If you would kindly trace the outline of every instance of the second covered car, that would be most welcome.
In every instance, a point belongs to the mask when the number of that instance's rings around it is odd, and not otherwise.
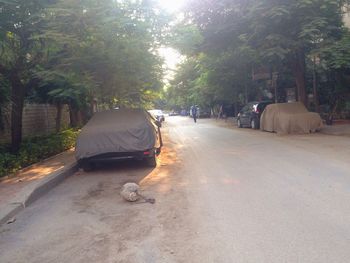
[[[292,103],[282,103],[274,104],[267,106],[264,112],[261,117],[261,129],[265,131],[275,132],[281,134],[303,134],[315,132],[321,129],[323,125],[322,119],[318,113],[314,112],[309,112],[303,104],[299,102]]]

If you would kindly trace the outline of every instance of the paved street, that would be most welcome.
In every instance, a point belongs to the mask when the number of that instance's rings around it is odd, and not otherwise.
[[[201,119],[195,124],[189,118],[168,117],[164,128],[165,146],[157,169],[145,168],[142,164],[128,163],[117,164],[103,163],[95,172],[87,173],[80,171],[17,215],[15,223],[0,227],[0,247],[1,263],[28,262],[133,262],[182,262],[273,263],[290,262],[339,263],[350,262],[350,137],[332,136],[318,134],[294,136],[284,136],[248,129],[238,129],[227,123]],[[156,198],[156,203],[128,203],[122,200],[119,194],[122,184],[130,181],[140,183],[144,196]]]

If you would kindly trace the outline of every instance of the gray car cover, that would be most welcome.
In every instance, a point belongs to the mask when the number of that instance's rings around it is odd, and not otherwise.
[[[271,104],[266,107],[261,117],[260,122],[260,129],[265,131],[276,132],[280,134],[303,134],[307,133],[314,132],[321,129],[323,124],[321,118],[319,114],[314,112],[309,112],[303,104],[299,102],[293,103],[285,103]]]
[[[110,110],[96,113],[91,119],[83,128],[77,139],[75,152],[77,160],[79,160],[107,153],[112,153],[135,152],[151,149],[157,146],[157,127],[149,114],[143,110],[137,109],[119,109],[115,110]]]

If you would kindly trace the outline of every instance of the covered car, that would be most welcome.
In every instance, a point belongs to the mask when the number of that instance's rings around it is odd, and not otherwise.
[[[149,166],[156,166],[156,156],[161,150],[162,145],[160,129],[160,123],[147,112],[140,109],[115,109],[96,113],[91,119],[83,128],[77,139],[75,154],[79,165],[85,170],[90,170],[96,162],[105,159],[128,159],[145,160]]]
[[[283,103],[271,104],[267,106],[261,116],[260,123],[260,129],[265,131],[276,132],[282,134],[302,134],[314,132],[321,129],[323,125],[322,120],[319,114],[314,112],[309,112],[303,104],[299,102],[293,103]]]

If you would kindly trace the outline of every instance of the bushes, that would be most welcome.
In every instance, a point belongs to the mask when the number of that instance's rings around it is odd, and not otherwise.
[[[73,129],[69,129],[56,134],[54,134],[47,136],[34,137],[29,139],[24,140],[17,154],[13,154],[8,151],[9,147],[5,145],[0,145],[0,177],[16,172],[20,169],[30,165],[44,159],[69,149],[75,146],[76,139],[79,132]]]

